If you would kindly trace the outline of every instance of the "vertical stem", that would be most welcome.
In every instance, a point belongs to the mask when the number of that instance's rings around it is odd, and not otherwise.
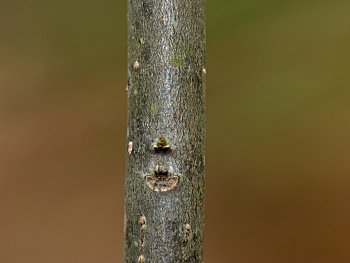
[[[204,0],[128,0],[128,41],[129,45],[128,56],[128,145],[125,204],[125,262],[148,262],[152,263],[165,262],[202,262],[204,206],[204,160],[205,112],[205,21]]]

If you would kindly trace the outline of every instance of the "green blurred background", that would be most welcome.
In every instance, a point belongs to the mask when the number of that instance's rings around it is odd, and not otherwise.
[[[207,144],[205,262],[265,263],[345,263],[350,262],[350,73],[350,1],[265,1],[249,0],[221,1],[207,0]],[[123,195],[126,142],[126,109],[127,49],[126,0],[76,0],[46,1],[2,0],[0,6],[0,263],[71,263],[122,262],[123,246]]]

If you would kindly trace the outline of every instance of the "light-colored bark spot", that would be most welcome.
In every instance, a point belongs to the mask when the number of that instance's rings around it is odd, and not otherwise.
[[[135,61],[133,65],[133,69],[136,70],[138,70],[140,67],[140,63],[137,61]]]
[[[191,230],[192,232],[191,228],[191,225],[187,223],[187,224],[184,225],[184,239],[185,241],[189,241],[191,238]]]
[[[138,258],[138,263],[145,263],[145,257],[142,255],[141,254]]]
[[[139,223],[141,226],[146,224],[146,218],[144,215],[140,217],[139,222]]]
[[[171,150],[171,148],[169,140],[163,136],[160,136],[159,138],[155,140],[155,141],[152,145],[155,152],[165,152],[169,150]]]
[[[133,143],[131,140],[128,144],[128,154],[131,155],[133,150]]]
[[[161,179],[154,176],[146,176],[145,178],[147,186],[152,190],[156,192],[167,192],[172,190],[177,186],[179,181],[179,177],[175,175],[171,176],[166,179]]]

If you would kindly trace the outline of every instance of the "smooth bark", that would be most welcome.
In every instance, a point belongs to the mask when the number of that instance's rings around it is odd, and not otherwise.
[[[204,181],[205,93],[205,23],[204,0],[128,0],[128,125],[127,138],[128,142],[126,176],[125,213],[125,262],[150,262],[154,263],[187,262],[202,262],[204,215]]]

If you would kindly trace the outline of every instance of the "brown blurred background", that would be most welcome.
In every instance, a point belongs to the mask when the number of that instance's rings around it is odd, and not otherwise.
[[[264,263],[350,263],[350,48],[350,1],[279,1],[207,0],[207,80],[207,144],[205,262]],[[71,263],[122,262],[124,163],[125,159],[127,46],[126,39],[126,1],[90,0],[45,1],[3,0],[0,5],[0,263]]]

